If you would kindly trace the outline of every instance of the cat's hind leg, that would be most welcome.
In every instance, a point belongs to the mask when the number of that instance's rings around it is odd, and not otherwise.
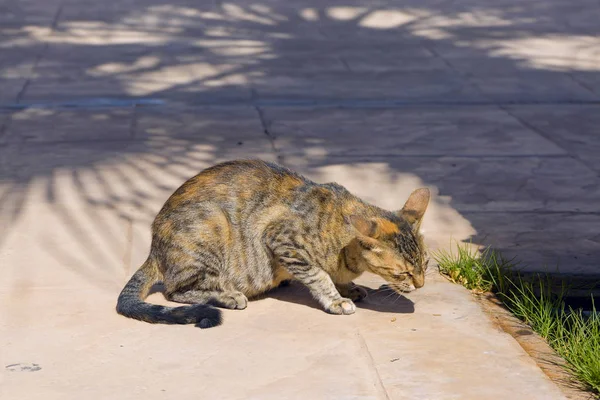
[[[234,290],[226,290],[222,285],[222,274],[220,266],[221,260],[212,254],[210,244],[195,243],[193,247],[188,245],[196,254],[190,254],[190,250],[182,244],[172,247],[166,259],[170,264],[164,274],[163,282],[165,287],[165,297],[171,301],[189,304],[202,304],[231,309],[246,309],[248,301],[247,297],[241,292]]]
[[[165,292],[165,296],[168,300],[181,303],[192,304],[204,304],[231,309],[246,309],[248,300],[242,292],[223,290],[219,282],[219,275],[217,270],[206,267],[200,268],[194,265],[194,268],[186,267],[181,267],[169,270],[164,278]]]
[[[248,299],[243,293],[235,291],[215,291],[192,289],[190,290],[182,290],[166,294],[166,299],[176,302],[190,304],[205,304],[230,309],[236,309],[241,310],[247,308]]]

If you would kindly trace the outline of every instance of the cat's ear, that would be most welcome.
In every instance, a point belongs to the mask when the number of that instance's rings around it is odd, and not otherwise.
[[[359,234],[356,238],[357,241],[360,246],[365,249],[375,253],[381,253],[382,251],[377,239],[380,233],[380,227],[376,221],[356,215],[352,215],[347,218],[349,223],[356,229]]]
[[[420,188],[412,192],[402,209],[398,211],[398,215],[405,219],[409,223],[413,226],[413,229],[418,229],[429,203],[430,197],[430,192],[428,188]]]
[[[348,219],[351,225],[362,235],[373,238],[377,237],[379,232],[378,225],[375,221],[356,215],[352,215],[348,217]]]
[[[360,236],[356,238],[356,239],[359,245],[363,248],[374,253],[378,254],[383,252],[383,250],[376,239],[364,236]]]

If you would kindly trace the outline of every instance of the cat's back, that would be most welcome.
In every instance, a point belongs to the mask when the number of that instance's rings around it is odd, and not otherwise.
[[[224,207],[246,208],[256,204],[266,205],[272,200],[285,201],[292,198],[294,190],[300,187],[316,185],[302,176],[282,166],[260,160],[236,160],[218,164],[206,169],[187,181],[172,194],[163,207],[163,211],[172,210],[205,203],[214,203]]]

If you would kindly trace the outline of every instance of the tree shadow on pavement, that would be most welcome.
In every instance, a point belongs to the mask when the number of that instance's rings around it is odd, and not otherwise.
[[[88,1],[68,2],[32,0],[2,5],[0,79],[0,247],[25,242],[58,265],[94,284],[103,282],[115,289],[131,274],[149,247],[149,223],[169,194],[186,179],[217,161],[250,156],[279,161],[319,181],[335,180],[369,200],[390,208],[399,207],[413,188],[427,184],[436,192],[431,213],[438,240],[467,239],[513,251],[534,262],[560,259],[575,270],[587,268],[600,258],[600,236],[589,233],[599,216],[589,206],[600,198],[598,143],[600,76],[597,57],[600,5],[587,0],[514,2],[392,1],[379,2],[335,1],[326,6],[316,1],[207,2],[146,0],[114,1],[109,5]],[[560,129],[545,126],[561,106]],[[545,231],[555,217],[562,220],[555,233]],[[26,230],[29,235],[10,236],[18,229]],[[20,273],[36,275],[34,266]]]

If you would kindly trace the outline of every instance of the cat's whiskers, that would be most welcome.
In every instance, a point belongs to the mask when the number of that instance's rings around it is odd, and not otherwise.
[[[400,294],[396,294],[396,296],[391,299],[393,299],[392,304],[396,304],[397,303],[399,299],[403,299],[405,298],[404,296]]]
[[[398,293],[396,293],[396,292],[392,290],[383,300],[385,301],[386,300],[392,296]]]

